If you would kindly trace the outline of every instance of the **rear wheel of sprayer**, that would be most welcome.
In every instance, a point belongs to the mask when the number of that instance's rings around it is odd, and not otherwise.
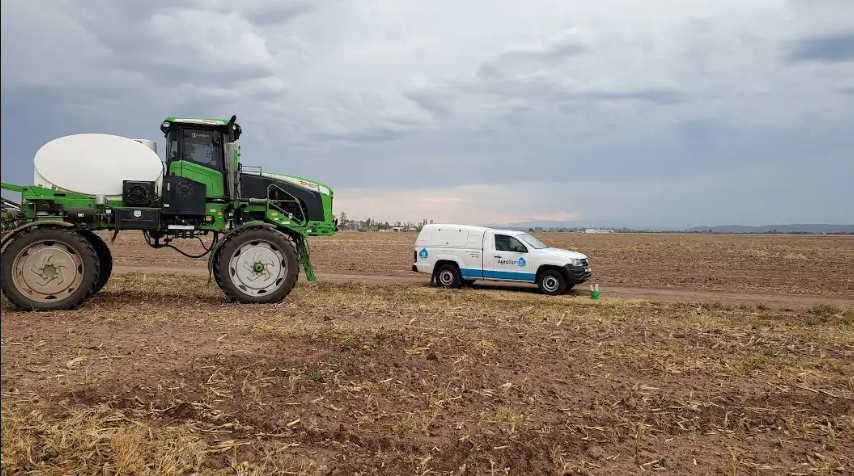
[[[74,309],[92,295],[100,276],[100,268],[98,255],[91,243],[78,232],[50,227],[52,228],[37,228],[23,233],[12,240],[2,254],[2,266],[0,266],[0,285],[5,296],[18,308],[29,311],[53,311]]]
[[[296,252],[290,239],[281,232],[267,228],[253,228],[241,231],[226,239],[214,259],[214,274],[219,286],[230,300],[245,303],[277,303],[283,301],[295,286],[299,272],[299,265]]]
[[[93,290],[93,295],[101,290],[108,282],[111,276],[113,264],[113,260],[111,252],[105,241],[99,236],[93,232],[89,231],[84,231],[80,233],[94,248],[98,257],[100,268],[100,273],[99,278]]]

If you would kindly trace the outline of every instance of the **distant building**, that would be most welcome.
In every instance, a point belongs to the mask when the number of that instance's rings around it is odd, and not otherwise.
[[[585,233],[613,233],[613,230],[603,229],[595,229],[591,228],[585,230]]]

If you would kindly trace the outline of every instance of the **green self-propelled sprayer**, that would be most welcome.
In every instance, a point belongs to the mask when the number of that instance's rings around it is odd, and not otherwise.
[[[315,280],[306,237],[335,234],[338,223],[332,218],[333,192],[328,186],[305,178],[271,173],[241,165],[238,141],[242,131],[234,116],[230,120],[168,117],[159,126],[166,139],[166,161],[161,161],[154,141],[103,134],[78,134],[59,138],[43,146],[35,156],[35,185],[22,186],[3,183],[1,188],[22,193],[20,203],[3,199],[2,292],[17,307],[27,310],[64,310],[74,308],[103,287],[112,275],[112,256],[107,243],[94,231],[111,230],[113,240],[120,231],[139,231],[151,248],[172,248],[191,258],[208,258],[208,269],[228,299],[243,303],[271,303],[283,301],[297,283],[301,264],[309,281]],[[203,254],[189,255],[171,243],[178,239],[199,238],[203,235],[213,235]]]

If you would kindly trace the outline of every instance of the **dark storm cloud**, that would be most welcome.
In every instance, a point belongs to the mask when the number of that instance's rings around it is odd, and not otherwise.
[[[854,31],[815,36],[794,41],[788,45],[784,58],[789,63],[813,62],[828,63],[836,63],[854,61]]]

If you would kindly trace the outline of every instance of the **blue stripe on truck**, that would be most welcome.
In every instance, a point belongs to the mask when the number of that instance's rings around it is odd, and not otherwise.
[[[461,273],[463,278],[478,278],[487,279],[510,280],[527,281],[532,283],[535,279],[536,275],[532,273],[501,271],[494,271],[486,270],[482,271],[477,269],[470,269],[462,268]]]

